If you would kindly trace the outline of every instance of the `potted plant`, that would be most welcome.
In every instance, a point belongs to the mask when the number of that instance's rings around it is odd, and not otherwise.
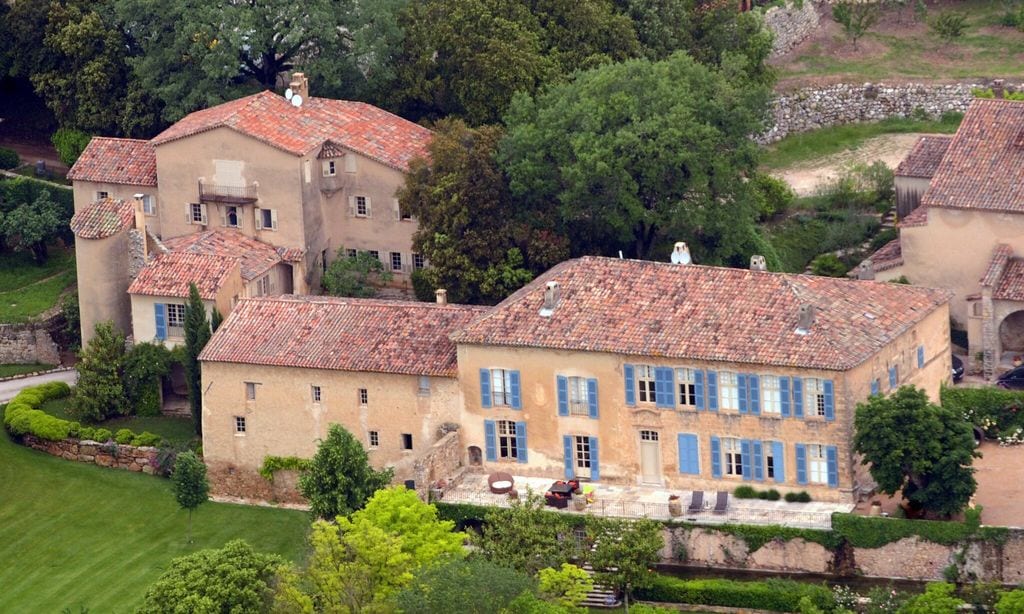
[[[573,491],[572,498],[573,506],[575,511],[581,511],[585,510],[587,502],[582,490],[578,488]]]
[[[679,495],[674,494],[670,494],[668,500],[669,514],[674,517],[682,516],[682,502]]]

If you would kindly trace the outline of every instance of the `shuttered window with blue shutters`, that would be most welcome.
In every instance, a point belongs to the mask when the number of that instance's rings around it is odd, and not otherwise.
[[[759,376],[755,374],[748,374],[748,380],[747,384],[748,390],[748,410],[751,415],[760,415],[760,383]]]
[[[707,384],[707,409],[711,411],[718,411],[717,380],[717,372],[708,370],[706,374]]]
[[[589,417],[596,420],[599,416],[597,378],[589,378],[586,383],[587,387],[587,393]]]
[[[834,384],[832,380],[824,380],[823,383],[824,407],[824,416],[827,421],[834,421],[835,417],[834,396]]]
[[[565,376],[557,376],[556,379],[557,401],[558,416],[569,416],[568,395],[568,378]]]
[[[776,483],[783,483],[785,480],[785,468],[784,445],[782,442],[774,441],[770,442],[772,458],[772,472]]]
[[[918,368],[923,368],[925,361],[925,350],[923,344],[917,348],[917,364]]]
[[[878,378],[871,380],[870,394],[875,395],[879,394],[880,390],[880,384]]]
[[[797,443],[795,447],[796,465],[797,483],[801,485],[805,485],[808,483],[807,478],[807,456],[806,445]]]
[[[898,379],[898,370],[896,365],[889,367],[888,373],[889,379],[889,385],[890,389],[894,389],[897,387]]]
[[[803,382],[801,378],[797,377],[792,377],[793,414],[794,418],[804,418],[803,395]]]
[[[515,429],[517,448],[516,450],[517,458],[518,463],[528,463],[527,442],[527,436],[526,432],[527,426],[526,422],[519,421],[515,423]]]
[[[518,370],[507,371],[509,378],[510,395],[509,403],[513,409],[521,409],[520,374]]]
[[[719,479],[722,475],[721,462],[721,447],[719,437],[712,436],[710,440],[712,467],[712,476]]]
[[[790,417],[791,413],[791,395],[790,397],[791,383],[789,377],[780,377],[779,381],[781,405],[781,417]]]
[[[704,410],[706,406],[705,403],[705,397],[704,374],[703,370],[697,369],[693,369],[694,381],[695,406],[697,410]]]
[[[686,474],[699,475],[700,471],[698,444],[698,438],[696,434],[691,434],[679,433],[678,438],[679,468],[680,473]]]
[[[675,409],[674,376],[674,369],[665,367],[656,367],[654,371],[655,379],[655,399],[657,407],[665,409]]]
[[[492,405],[490,383],[491,375],[489,369],[480,369],[481,408],[490,408]]]
[[[496,425],[494,420],[484,420],[485,432],[485,446],[486,460],[490,462],[495,462],[497,458]]]
[[[166,304],[158,303],[154,305],[155,311],[155,323],[156,339],[161,340],[165,340],[167,337]]]
[[[752,449],[751,440],[746,439],[742,439],[740,444],[741,452],[741,475],[743,479],[748,481],[752,479],[752,464],[751,460],[752,456]]]
[[[574,468],[573,441],[573,436],[565,435],[563,439],[564,471],[566,479],[571,479],[575,477]]]
[[[752,476],[755,481],[764,481],[764,464],[763,447],[762,442],[758,440],[751,441],[752,455]]]
[[[748,378],[747,374],[741,373],[736,376],[738,388],[738,394],[739,412],[742,414],[748,413],[748,394]]]
[[[827,471],[827,476],[828,486],[834,488],[838,487],[838,455],[836,446],[828,446],[826,449]]]
[[[600,479],[599,464],[599,458],[598,437],[589,437],[590,449],[590,459],[591,466],[590,468],[591,472],[590,481],[597,481]]]
[[[480,369],[481,406],[485,408],[506,406],[515,409],[521,409],[520,374],[519,370],[495,369]]]
[[[636,398],[635,381],[634,366],[630,364],[625,364],[623,368],[625,393],[625,401],[627,406],[636,406]]]

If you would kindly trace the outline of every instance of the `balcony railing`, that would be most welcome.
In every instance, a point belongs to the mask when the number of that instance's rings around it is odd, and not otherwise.
[[[254,202],[258,199],[257,192],[257,186],[255,183],[245,186],[229,186],[199,182],[199,196],[201,202],[210,202],[233,203],[241,204]]]

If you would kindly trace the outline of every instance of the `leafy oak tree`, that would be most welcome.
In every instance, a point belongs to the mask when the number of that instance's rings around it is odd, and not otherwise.
[[[362,508],[374,493],[389,484],[394,472],[390,469],[378,471],[371,467],[365,450],[350,432],[340,425],[332,423],[329,428],[327,438],[321,441],[308,470],[299,477],[299,490],[310,503],[311,512],[315,517],[330,520],[349,514]]]
[[[43,188],[33,201],[19,204],[12,210],[2,214],[0,218],[0,232],[8,246],[20,247],[31,252],[36,263],[43,264],[48,260],[48,252],[47,243],[56,238],[68,223],[60,205],[52,199],[50,191]]]
[[[563,563],[559,569],[549,568],[541,569],[538,574],[538,589],[541,596],[566,608],[577,608],[586,598],[589,593],[593,590],[594,584],[593,578],[585,570],[570,563]]]
[[[972,428],[956,411],[931,404],[923,391],[911,386],[903,386],[889,396],[874,395],[856,407],[854,449],[862,456],[881,492],[892,495],[899,491],[911,507],[926,510],[941,516],[948,516],[963,510],[977,487],[972,466],[973,458],[981,456],[975,451]]]
[[[198,358],[200,354],[212,335],[210,322],[207,316],[206,309],[195,282],[189,284],[189,296],[185,311],[184,331],[185,335],[185,357],[183,363],[186,379],[191,413],[197,435],[202,433],[202,401],[201,366]]]
[[[570,239],[572,255],[623,251],[643,259],[666,254],[673,240],[688,241],[698,262],[712,264],[744,264],[752,251],[757,205],[746,180],[757,170],[758,148],[748,137],[761,129],[770,94],[768,87],[747,80],[741,67],[727,66],[718,71],[699,64],[682,52],[660,62],[639,59],[578,73],[572,82],[554,86],[534,97],[518,93],[507,116],[508,133],[498,155],[518,204],[529,211],[551,211]]]
[[[172,488],[176,500],[181,508],[188,511],[188,541],[192,543],[192,513],[200,505],[209,499],[209,486],[205,464],[191,451],[187,451],[177,454],[171,478]]]

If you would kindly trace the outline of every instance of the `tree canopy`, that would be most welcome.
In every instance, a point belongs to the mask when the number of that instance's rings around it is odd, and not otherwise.
[[[52,199],[50,191],[43,188],[31,202],[21,203],[11,210],[0,214],[0,232],[9,246],[20,247],[29,250],[37,263],[42,264],[48,260],[47,243],[57,237],[68,223],[59,204]]]
[[[311,512],[315,517],[330,520],[352,513],[362,508],[373,494],[390,482],[393,472],[389,468],[378,472],[370,466],[366,452],[362,446],[348,430],[337,424],[331,424],[326,439],[321,441],[308,470],[299,477],[299,491],[310,502]]]
[[[189,515],[189,541],[191,541],[192,521],[192,512],[209,499],[209,486],[205,464],[191,451],[186,451],[177,455],[171,477],[172,488],[176,500],[181,508],[187,510]]]
[[[380,259],[372,255],[367,251],[358,251],[355,256],[347,255],[345,247],[340,247],[337,252],[335,260],[329,265],[322,279],[322,284],[327,293],[334,296],[367,298],[372,297],[376,294],[375,284],[388,283],[393,277],[392,272],[386,271]]]
[[[891,495],[899,491],[912,507],[947,516],[962,511],[977,488],[972,461],[979,454],[975,451],[972,427],[956,411],[931,404],[923,391],[911,386],[903,386],[889,396],[874,395],[856,407],[854,449],[863,456],[863,463],[869,465],[871,475],[878,484],[880,491]]]
[[[509,508],[492,508],[487,513],[482,531],[477,543],[483,556],[494,563],[509,567],[533,577],[540,569],[557,567],[573,558],[575,552],[571,541],[564,542],[558,538],[565,529],[565,525],[558,515],[545,511],[543,498],[531,493],[513,502]]]
[[[447,614],[453,612],[468,614],[490,614],[500,612],[519,596],[533,589],[534,581],[528,576],[505,566],[477,557],[466,559],[457,559],[438,565],[421,569],[408,586],[397,595],[395,600],[400,611],[428,614]]]

